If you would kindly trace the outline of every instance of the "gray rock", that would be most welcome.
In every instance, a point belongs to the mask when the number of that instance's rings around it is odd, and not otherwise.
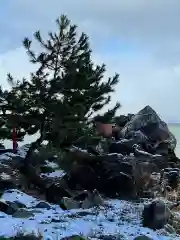
[[[133,239],[135,240],[153,240],[153,239],[147,236],[143,235],[139,236],[138,236]]]
[[[42,201],[40,202],[35,206],[33,207],[36,208],[42,208],[51,209],[51,208],[50,204],[49,204],[45,202]]]
[[[121,131],[122,136],[125,138],[129,138],[132,132],[135,132],[140,130],[144,135],[148,137],[149,140],[157,142],[157,141],[161,142],[165,142],[168,143],[168,147],[172,150],[174,150],[176,146],[176,140],[174,136],[169,130],[166,123],[162,121],[155,111],[149,106],[147,106],[144,108],[135,115],[125,126]]]
[[[143,143],[147,142],[148,138],[141,130],[136,130],[138,131],[133,131],[129,132],[129,136],[125,136],[128,138],[134,139],[133,140],[137,143],[135,144]]]
[[[15,200],[14,203],[17,204],[18,207],[21,208],[26,208],[26,205],[17,200]]]
[[[143,225],[144,227],[148,227],[152,229],[160,229],[164,227],[167,223],[170,216],[170,212],[168,208],[164,202],[160,200],[154,200],[153,202],[149,204],[144,206],[143,215]]]
[[[24,208],[26,208],[26,205],[18,201],[10,202],[11,201],[6,201],[7,204],[15,209]]]
[[[15,184],[13,183],[12,179],[4,179],[0,177],[0,192],[7,190],[16,188]]]
[[[81,236],[77,235],[74,235],[60,239],[63,240],[85,240],[85,238]]]
[[[99,239],[106,240],[121,240],[125,238],[121,235],[106,235],[104,236],[100,236]]]
[[[34,214],[30,211],[22,209],[20,209],[16,211],[12,216],[15,218],[29,218],[34,216]]]
[[[17,208],[17,206],[15,207],[16,206],[11,206],[11,204],[9,204],[5,201],[4,200],[0,200],[0,211],[5,213],[9,215],[11,215],[16,212]]]
[[[166,224],[164,227],[164,228],[167,232],[171,234],[175,234],[176,232],[174,228],[172,228],[174,227],[169,224]]]

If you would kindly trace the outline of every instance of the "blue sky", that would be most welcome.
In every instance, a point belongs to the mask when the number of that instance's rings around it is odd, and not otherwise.
[[[106,77],[116,72],[120,73],[120,81],[112,100],[113,105],[117,100],[121,102],[122,106],[120,113],[136,112],[149,103],[160,115],[165,121],[180,121],[180,113],[179,108],[180,96],[179,92],[180,88],[180,1],[176,0],[154,0],[150,1],[142,0],[129,0],[123,1],[115,0],[107,1],[99,0],[97,1],[93,0],[89,1],[79,0],[74,1],[70,0],[41,0],[37,1],[23,0],[1,0],[0,15],[0,73],[1,85],[6,88],[8,85],[6,81],[6,73],[10,72],[19,78],[27,76],[32,69],[32,67],[29,63],[21,43],[24,36],[32,37],[33,32],[40,29],[44,35],[55,27],[54,20],[62,14],[67,14],[71,21],[79,26],[79,31],[84,31],[89,35],[92,48],[94,61],[98,63],[104,62],[107,66],[107,70]]]

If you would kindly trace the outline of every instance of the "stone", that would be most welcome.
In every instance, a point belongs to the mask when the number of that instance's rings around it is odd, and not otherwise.
[[[174,150],[176,146],[176,140],[174,136],[169,130],[166,123],[162,121],[155,111],[149,106],[147,106],[144,108],[135,115],[125,126],[121,131],[122,136],[125,138],[130,138],[131,136],[131,132],[135,132],[139,130],[146,136],[147,136],[150,141],[155,143],[166,142],[168,148],[174,151]]]
[[[34,216],[33,212],[23,209],[21,209],[17,210],[13,215],[12,213],[12,217],[17,218],[24,218],[22,219],[33,217]]]
[[[110,177],[104,181],[104,185],[106,192],[106,194],[110,197],[112,197],[116,195],[117,196],[128,198],[134,197],[135,195],[135,184],[133,178],[129,175],[125,173],[121,172],[117,175],[114,175]]]
[[[80,207],[80,202],[72,199],[73,198],[63,197],[60,202],[60,207],[64,210],[79,209]]]
[[[18,236],[7,238],[2,239],[4,238],[1,239],[0,237],[0,240],[39,240],[43,238],[41,236],[37,236],[33,234],[24,235],[22,234],[18,234]]]
[[[168,181],[169,185],[171,188],[173,190],[177,188],[179,183],[179,173],[176,171],[170,171],[168,174]]]
[[[98,240],[99,239],[106,240],[123,240],[124,239],[123,235],[119,234],[115,234],[117,235],[111,235],[99,236]]]
[[[15,184],[14,184],[12,179],[4,179],[2,176],[2,179],[0,175],[0,192],[4,192],[3,191],[16,188]]]
[[[40,202],[36,205],[35,204],[34,208],[42,208],[51,209],[51,206],[47,203],[42,201]]]
[[[143,215],[142,213],[143,221],[143,225],[144,227],[148,227],[152,229],[160,229],[164,227],[167,223],[170,215],[169,210],[164,202],[160,200],[154,200],[153,202],[149,204],[144,206]]]
[[[153,240],[153,239],[145,235],[142,235],[135,237],[134,240]]]
[[[90,193],[90,191],[87,196],[81,204],[81,208],[86,209],[97,206],[103,206],[104,204],[104,202],[101,196],[97,190],[96,189],[92,192],[94,193]]]
[[[74,196],[73,199],[77,201],[83,201],[87,196],[88,198],[89,191],[85,190],[81,192]]]
[[[123,162],[119,164],[119,168],[121,172],[128,174],[132,176],[133,174],[133,168],[132,164],[131,164],[128,162]]]
[[[71,189],[76,189],[76,185],[80,185],[83,189],[92,190],[93,190],[96,188],[97,184],[97,179],[96,174],[93,168],[87,165],[74,165],[70,172],[70,177],[68,181],[68,185],[70,188]]]
[[[140,130],[136,130],[138,131],[133,131],[129,132],[129,135],[125,137],[132,140],[135,142],[137,143],[135,144],[142,144],[147,142],[148,141],[148,137]]]
[[[174,228],[172,228],[174,227],[169,224],[166,224],[164,227],[164,228],[168,233],[172,234],[176,234],[176,232]]]
[[[18,210],[20,208],[25,208],[27,207],[23,204],[17,201],[12,202],[10,201],[6,201],[7,204],[12,208]]]
[[[85,240],[85,238],[81,236],[77,235],[74,235],[60,239],[63,240]]]
[[[179,169],[177,168],[164,168],[166,169],[162,169],[161,172],[161,184],[162,182],[165,183],[165,181],[167,185],[173,190],[177,188],[179,183]]]
[[[51,203],[59,203],[60,199],[63,197],[71,197],[71,196],[66,189],[67,188],[61,187],[62,186],[56,183],[52,183],[51,185],[47,187],[45,192],[46,198],[47,201]]]
[[[16,200],[12,203],[15,203],[18,207],[19,208],[26,208],[26,205],[25,204],[20,202],[21,201]]]
[[[62,198],[61,202],[60,203],[60,207],[64,210],[77,209],[79,208],[86,209],[97,206],[103,206],[104,204],[104,202],[101,196],[97,190],[95,189],[92,193],[88,191],[87,190],[85,196],[84,194],[84,199],[82,201],[78,200],[77,201],[77,196],[74,198],[65,198],[67,197]],[[82,195],[81,196],[82,198]]]
[[[111,143],[109,147],[109,153],[119,153],[125,155],[130,155],[128,154],[133,153],[133,148],[132,148],[135,142],[134,140],[133,140],[124,139],[119,141],[113,142]]]
[[[17,205],[15,208],[15,206],[11,206],[11,204],[9,204],[5,201],[4,200],[0,200],[0,211],[5,213],[9,215],[11,215],[15,213],[17,209]]]

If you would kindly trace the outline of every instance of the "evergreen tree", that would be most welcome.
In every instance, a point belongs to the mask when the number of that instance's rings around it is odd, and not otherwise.
[[[43,40],[39,30],[34,35],[35,39],[39,44],[41,48],[40,54],[32,50],[32,41],[27,38],[24,39],[23,43],[32,64],[37,65],[37,70],[30,74],[30,80],[24,79],[21,81],[15,81],[12,76],[8,73],[8,80],[12,85],[11,91],[5,93],[1,92],[1,96],[7,102],[3,107],[4,122],[7,128],[14,125],[18,128],[19,139],[22,139],[25,134],[34,134],[40,131],[40,136],[39,143],[44,140],[48,140],[52,144],[57,147],[64,147],[73,143],[78,138],[82,136],[91,129],[88,126],[89,120],[91,116],[100,110],[112,100],[110,94],[114,92],[120,76],[117,74],[113,77],[106,80],[103,79],[106,69],[105,65],[95,65],[92,60],[91,55],[91,51],[88,38],[86,34],[82,33],[80,37],[77,37],[76,26],[71,24],[67,17],[63,15],[57,20],[57,32],[48,34],[47,40]],[[121,104],[117,103],[114,108],[109,111],[113,116]]]

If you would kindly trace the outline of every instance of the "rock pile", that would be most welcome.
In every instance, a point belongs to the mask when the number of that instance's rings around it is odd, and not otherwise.
[[[121,128],[120,134],[122,138],[118,141],[111,141],[109,148],[110,153],[96,154],[92,154],[79,149],[72,149],[69,154],[75,162],[70,171],[64,178],[69,188],[73,190],[84,190],[84,189],[92,191],[96,189],[106,197],[117,197],[125,199],[135,199],[138,197],[153,197],[156,192],[163,192],[162,188],[166,185],[166,190],[169,187],[173,189],[177,187],[179,179],[179,166],[180,162],[174,152],[176,145],[176,140],[172,133],[169,130],[166,123],[162,121],[154,110],[151,107],[147,106],[137,113],[126,118],[119,117],[119,124]],[[168,178],[168,181],[163,180]]]

